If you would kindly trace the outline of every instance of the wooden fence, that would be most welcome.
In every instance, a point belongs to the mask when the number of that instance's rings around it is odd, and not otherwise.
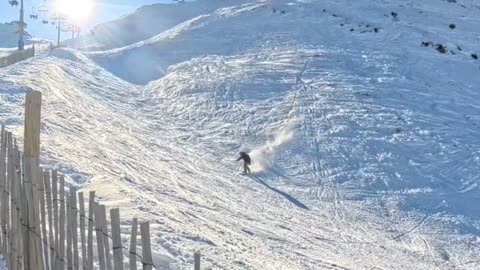
[[[140,265],[147,270],[160,268],[153,264],[148,220],[140,223],[135,217],[133,220],[129,247],[123,247],[120,230],[120,213],[118,208],[110,209],[110,227],[107,221],[106,207],[95,200],[95,191],[90,191],[86,202],[85,193],[77,191],[75,187],[66,188],[65,177],[54,170],[51,171],[40,167],[40,128],[41,92],[31,91],[26,94],[25,110],[24,153],[19,152],[19,142],[1,125],[0,170],[0,249],[8,270],[62,270],[66,269],[79,270],[105,269],[109,270],[138,269]],[[200,270],[200,252],[194,255],[195,261],[194,270]],[[137,238],[138,228],[140,226],[141,254],[137,254]]]
[[[0,68],[2,68],[16,63],[32,57],[35,55],[35,49],[34,44],[32,47],[25,50],[21,51],[16,50],[9,54],[3,57],[0,57]]]

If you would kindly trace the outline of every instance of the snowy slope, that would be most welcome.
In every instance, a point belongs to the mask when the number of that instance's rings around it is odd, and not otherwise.
[[[242,0],[203,0],[205,1],[179,3],[177,4],[155,4],[142,7],[135,12],[113,21],[101,24],[95,27],[87,35],[64,42],[69,46],[83,50],[110,49],[121,47],[145,40],[183,22],[206,13],[216,10],[218,7],[232,5],[248,1]]]
[[[116,75],[132,83],[144,84],[152,80],[158,79],[163,76],[170,65],[185,61],[197,56],[208,55],[228,55],[242,52],[246,49],[254,47],[268,29],[257,29],[259,16],[269,16],[271,12],[264,3],[249,3],[248,4],[219,9],[211,13],[206,13],[187,21],[183,22],[164,32],[147,40],[124,47],[105,51],[91,53],[91,57],[95,59],[98,63]],[[256,32],[251,33],[256,26]],[[142,69],[135,69],[139,65]]]
[[[206,267],[221,269],[474,269],[480,268],[480,194],[478,170],[480,164],[479,61],[472,58],[480,35],[479,6],[475,1],[450,2],[438,0],[410,2],[386,1],[276,1],[274,13],[269,3],[251,2],[209,10],[144,41],[117,49],[86,53],[65,49],[0,70],[0,122],[9,124],[21,136],[23,94],[26,89],[41,90],[44,95],[42,142],[45,163],[59,162],[65,166],[59,168],[81,187],[95,190],[109,206],[122,206],[122,220],[136,215],[152,221],[156,263],[174,270],[174,261],[181,270],[191,267],[193,250],[202,249]],[[239,164],[234,161],[239,150],[252,151],[254,176],[238,176]],[[448,55],[421,45],[422,41],[448,45]],[[125,228],[124,242],[128,243],[128,232]]]

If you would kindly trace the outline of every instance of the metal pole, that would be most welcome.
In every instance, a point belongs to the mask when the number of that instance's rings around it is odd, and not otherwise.
[[[58,47],[60,44],[60,39],[61,25],[61,21],[59,17],[58,20],[58,27],[57,25],[58,30],[57,45]]]
[[[21,0],[20,10],[19,27],[19,35],[18,46],[18,50],[24,50],[24,25],[25,27],[24,18],[24,2],[25,1]]]

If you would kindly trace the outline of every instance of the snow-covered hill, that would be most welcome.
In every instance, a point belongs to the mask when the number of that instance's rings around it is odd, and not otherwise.
[[[93,28],[87,35],[74,39],[66,41],[69,46],[83,50],[97,50],[99,49],[106,50],[129,45],[138,42],[143,41],[163,32],[183,22],[204,14],[215,11],[217,8],[247,2],[246,0],[203,0],[205,1],[186,2],[175,4],[155,4],[142,7],[135,12],[113,21],[101,24]]]
[[[61,163],[60,169],[82,188],[95,190],[109,206],[121,206],[123,220],[135,215],[152,221],[156,263],[170,269],[191,267],[193,250],[202,249],[206,267],[217,269],[474,269],[480,268],[480,190],[478,172],[480,165],[480,75],[480,62],[475,57],[480,34],[480,5],[472,0],[454,2],[437,0],[413,1],[307,1],[241,2],[204,0],[197,3],[205,9],[195,10],[158,35],[150,36],[126,31],[136,43],[104,51],[88,52],[64,49],[0,70],[0,121],[14,127],[21,137],[21,106],[25,89],[41,90],[44,95],[43,155],[46,164]],[[234,161],[239,150],[252,152],[254,174],[249,177],[238,175],[240,164]],[[142,8],[155,14],[156,6]]]

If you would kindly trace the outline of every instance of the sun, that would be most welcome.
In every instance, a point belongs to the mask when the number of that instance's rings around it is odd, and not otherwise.
[[[82,21],[87,19],[91,12],[93,8],[93,4],[92,0],[56,0],[56,9],[61,15],[65,16],[69,19],[76,21]]]

